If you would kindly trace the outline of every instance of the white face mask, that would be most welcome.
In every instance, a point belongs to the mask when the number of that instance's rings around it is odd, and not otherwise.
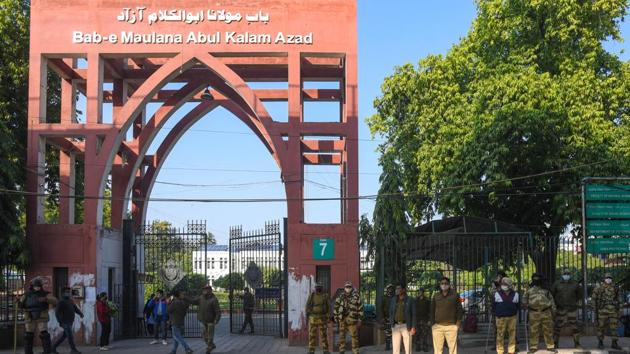
[[[449,290],[450,286],[446,284],[442,284],[441,286],[440,284],[440,287],[442,291],[446,291]]]
[[[610,278],[606,278],[605,281],[606,284],[612,284],[612,279]]]
[[[571,276],[569,275],[562,275],[562,279],[565,281],[566,281],[570,280]]]
[[[501,290],[506,291],[510,290],[509,289],[509,286],[505,285],[501,285]]]

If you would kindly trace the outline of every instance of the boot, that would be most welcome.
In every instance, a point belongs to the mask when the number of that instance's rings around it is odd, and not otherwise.
[[[51,354],[52,352],[52,346],[50,334],[46,331],[40,333],[39,337],[41,341],[43,349],[43,353],[46,354]]]
[[[34,333],[30,332],[25,332],[24,337],[24,353],[27,354],[33,354],[33,349]]]
[[[603,341],[603,339],[598,339],[598,349],[604,349],[605,347]]]
[[[613,339],[612,342],[611,347],[612,349],[621,350],[621,348],[618,344],[618,340],[617,339]]]
[[[390,339],[386,339],[385,342],[385,350],[391,350],[391,341]]]
[[[579,338],[574,338],[574,348],[577,349],[582,349],[582,346],[581,346]]]
[[[559,348],[559,336],[555,335],[557,336],[554,336],[554,345],[556,349]]]

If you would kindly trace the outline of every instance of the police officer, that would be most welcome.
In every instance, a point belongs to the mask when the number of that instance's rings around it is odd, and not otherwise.
[[[614,284],[611,273],[606,273],[602,284],[594,289],[592,299],[595,309],[598,321],[597,334],[599,342],[598,345],[599,350],[604,348],[603,342],[606,330],[609,330],[612,341],[611,349],[621,349],[618,343],[617,326],[620,315],[620,292],[619,287]]]
[[[578,310],[578,304],[582,298],[582,293],[579,284],[571,278],[571,272],[567,269],[563,269],[561,279],[555,282],[552,286],[551,292],[556,304],[556,310],[554,328],[554,337],[555,347],[559,348],[559,342],[561,329],[566,327],[572,330],[574,342],[574,348],[581,348],[580,343],[580,335],[581,329],[577,320]]]
[[[344,289],[344,293],[336,299],[334,307],[334,317],[339,326],[339,353],[341,354],[345,353],[346,341],[346,334],[348,331],[351,337],[353,354],[358,354],[359,352],[358,327],[363,315],[363,306],[358,291],[354,289],[352,283],[349,281],[345,283]]]
[[[389,307],[391,300],[394,296],[394,292],[395,288],[393,284],[388,284],[386,288],[385,294],[382,301],[381,310],[382,317],[384,329],[385,341],[385,350],[391,350],[392,337],[392,333],[391,322],[389,316]]]
[[[428,296],[426,296],[424,288],[420,288],[416,300],[416,333],[415,337],[416,351],[421,351],[428,352],[429,350],[429,346],[428,341],[431,330],[430,325],[430,300]]]
[[[27,292],[18,299],[18,306],[24,310],[25,321],[24,350],[25,354],[33,354],[33,344],[35,333],[38,332],[42,345],[44,354],[48,354],[52,353],[52,349],[51,336],[47,330],[47,326],[49,318],[48,311],[50,305],[57,306],[57,299],[44,290],[41,278],[36,278],[31,281],[30,286]]]
[[[523,308],[527,310],[528,314],[529,328],[529,353],[535,353],[537,350],[540,331],[542,329],[547,351],[558,353],[554,346],[553,337],[553,315],[555,311],[555,303],[550,291],[544,288],[542,283],[543,279],[539,273],[532,274],[532,281],[529,288],[525,293],[522,300]]]
[[[330,303],[328,295],[323,292],[323,287],[321,283],[316,283],[315,287],[315,291],[310,294],[306,306],[306,313],[308,318],[309,330],[309,349],[308,353],[313,354],[317,343],[317,332],[319,332],[320,339],[323,345],[323,350],[324,354],[329,354],[329,347],[327,335],[327,328],[328,318],[330,311]]]

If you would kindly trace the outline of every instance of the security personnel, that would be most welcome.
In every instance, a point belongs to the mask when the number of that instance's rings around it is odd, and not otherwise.
[[[34,278],[31,282],[30,286],[27,292],[18,299],[18,306],[24,310],[25,321],[24,350],[24,354],[33,354],[33,344],[35,333],[38,332],[42,345],[44,354],[48,354],[52,353],[52,348],[51,337],[47,329],[49,318],[48,310],[50,305],[57,306],[57,299],[44,290],[41,278]]]
[[[245,286],[244,293],[242,297],[243,301],[243,306],[245,317],[242,327],[239,333],[244,333],[246,327],[249,323],[251,330],[250,334],[254,334],[254,325],[252,316],[255,308],[255,299],[249,288]]]
[[[504,343],[505,335],[508,334],[508,353],[512,354],[516,353],[516,329],[520,298],[518,292],[514,291],[512,279],[504,276],[501,280],[498,291],[494,293],[492,309],[496,319],[496,349],[498,354],[504,354]]]
[[[535,353],[537,350],[540,331],[542,329],[547,351],[558,353],[554,346],[553,337],[553,315],[555,311],[555,303],[550,291],[542,287],[542,276],[538,273],[534,273],[532,277],[532,281],[529,288],[524,294],[522,303],[524,309],[528,310],[529,332],[529,353]]]
[[[420,351],[429,352],[429,346],[428,342],[431,331],[430,324],[430,299],[426,296],[424,288],[420,288],[416,300],[416,331],[415,339],[416,351]]]
[[[307,314],[309,326],[309,353],[312,354],[315,352],[315,348],[317,344],[317,332],[319,328],[320,339],[323,344],[323,350],[324,354],[329,354],[329,347],[327,335],[327,328],[328,318],[330,311],[330,303],[328,295],[323,292],[323,287],[321,283],[316,283],[315,287],[315,291],[311,293],[307,301],[305,313]]]
[[[385,294],[382,301],[381,308],[381,313],[383,322],[385,339],[385,350],[391,350],[392,337],[392,333],[391,322],[389,316],[389,307],[391,300],[394,296],[394,290],[395,288],[393,284],[388,284],[386,288]]]
[[[346,334],[348,331],[351,337],[353,354],[359,354],[359,348],[358,329],[363,313],[363,305],[360,299],[359,293],[353,287],[352,283],[349,281],[345,283],[344,289],[344,293],[336,299],[334,307],[334,315],[335,321],[339,326],[339,354],[345,354],[346,338]]]
[[[614,284],[611,273],[606,273],[602,284],[594,289],[592,299],[595,309],[598,321],[597,334],[599,342],[597,347],[603,350],[604,346],[603,342],[606,330],[609,330],[612,341],[611,348],[617,350],[621,349],[618,343],[617,327],[618,321],[621,316],[620,311],[620,292],[619,287]]]
[[[578,310],[578,304],[583,298],[581,289],[578,283],[571,278],[571,274],[568,269],[564,269],[560,280],[556,281],[552,286],[551,292],[554,298],[556,306],[556,310],[554,328],[554,337],[555,347],[559,348],[559,342],[561,329],[566,327],[572,330],[574,342],[574,348],[581,348],[580,343],[580,335],[581,329],[577,320]]]

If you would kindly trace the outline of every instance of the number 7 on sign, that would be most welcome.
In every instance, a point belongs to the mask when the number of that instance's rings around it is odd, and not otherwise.
[[[323,257],[325,255],[325,251],[328,244],[327,240],[320,240],[319,244],[321,248],[321,256]]]

